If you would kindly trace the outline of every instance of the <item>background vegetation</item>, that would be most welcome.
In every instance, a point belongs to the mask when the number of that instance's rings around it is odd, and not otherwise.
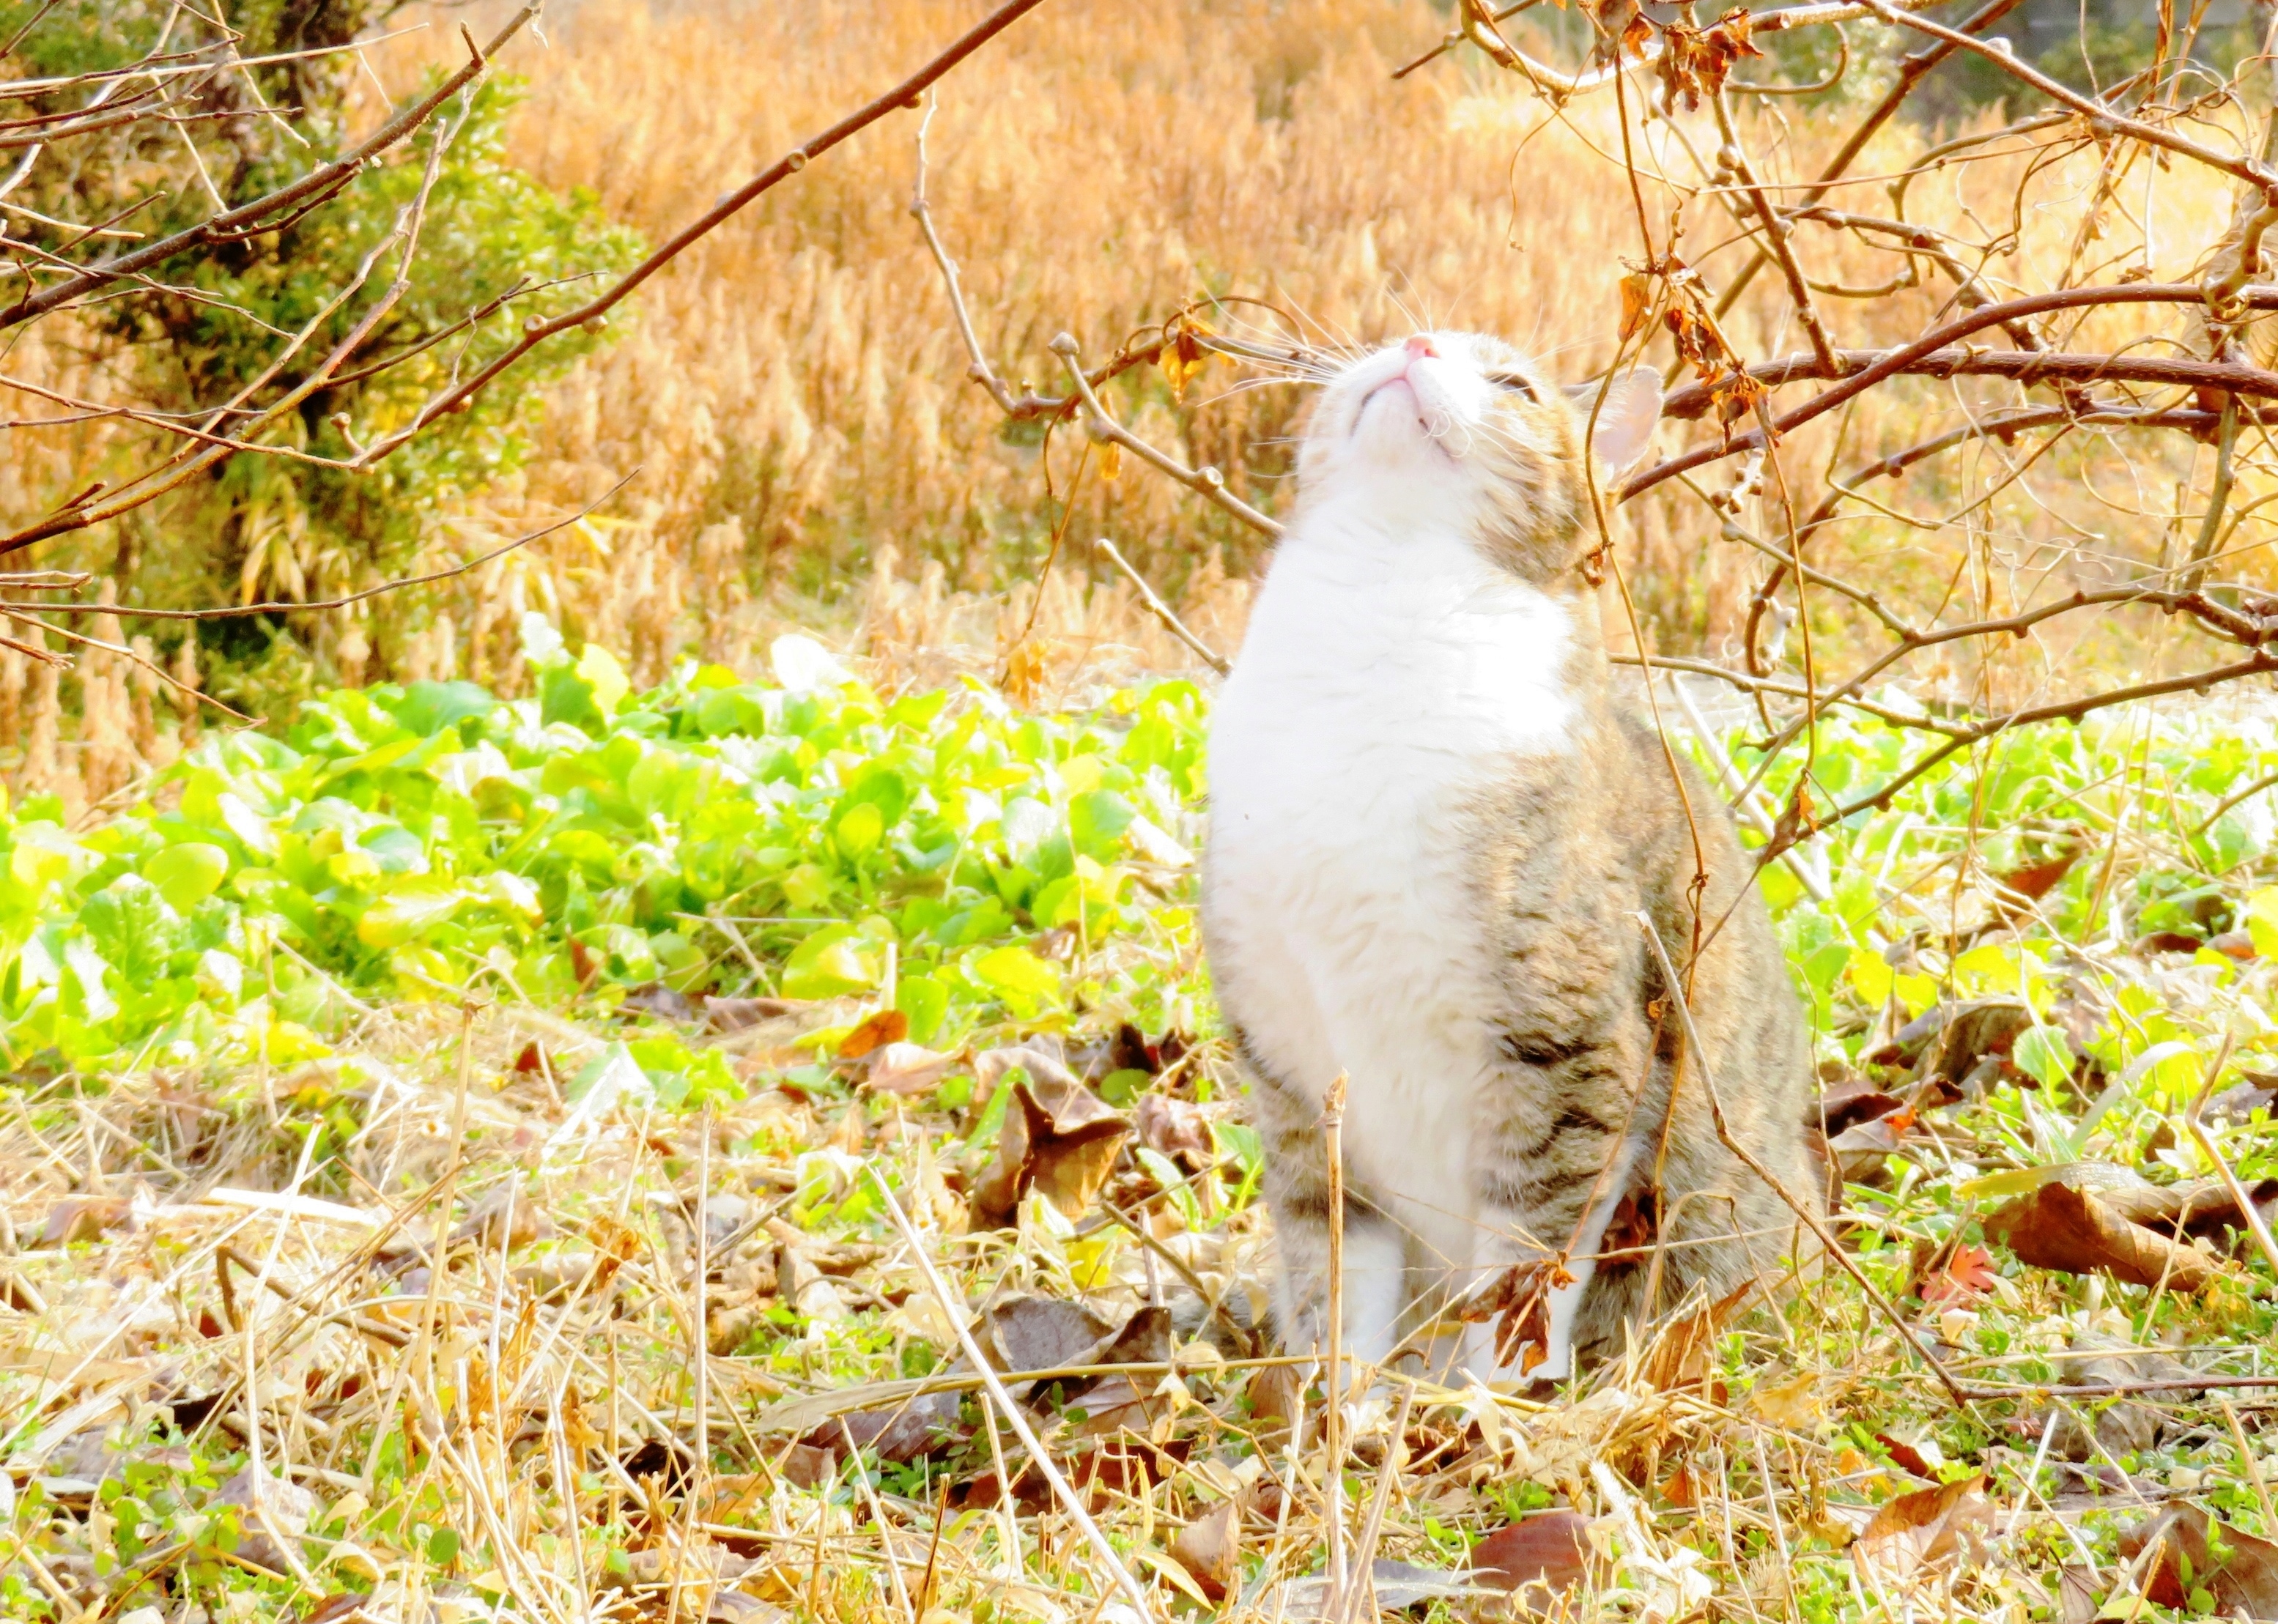
[[[1675,1305],[1621,1357],[1553,1395],[1445,1388],[1427,1362],[1348,1405],[1339,1433],[1265,1325],[1271,1225],[1192,916],[1211,677],[1087,539],[1112,538],[1210,646],[1232,653],[1269,532],[1106,448],[1119,423],[1273,516],[1316,363],[1424,324],[1501,331],[1582,378],[1642,340],[1667,364],[1755,245],[1733,154],[1798,194],[1923,42],[1872,21],[1777,35],[1734,62],[1731,131],[1649,72],[1612,93],[1542,98],[1469,46],[1418,65],[1455,19],[1403,0],[1039,10],[945,80],[927,126],[929,217],[959,266],[975,355],[911,207],[918,119],[898,112],[818,159],[383,462],[346,466],[967,21],[920,0],[836,10],[583,0],[324,204],[11,334],[0,509],[17,526],[135,478],[224,400],[271,438],[30,561],[100,573],[68,673],[14,573],[0,669],[0,1612],[42,1620],[1052,1620],[1557,1615],[1624,1620],[2278,1617],[2269,1407],[2278,1079],[2278,760],[2262,660],[2278,474],[2259,416],[2278,297],[2063,311],[1957,346],[2234,366],[2228,385],[1904,375],[1785,437],[1776,464],[1725,460],[1627,502],[1602,602],[1616,654],[1713,668],[1744,698],[1663,671],[1652,691],[1671,738],[1732,797],[1812,1022],[1837,1248],[1754,1300]],[[1884,352],[1989,297],[2221,280],[2256,199],[2218,171],[2044,112],[2002,65],[1959,57],[1860,153],[1845,206],[1905,215],[1907,252],[1841,220],[1791,221],[1840,345]],[[0,194],[22,286],[264,194],[440,84],[507,13],[285,3],[213,17],[180,5],[6,5],[12,140],[56,111],[36,81],[183,52],[288,58],[215,74],[168,117],[80,134]],[[2027,63],[2206,141],[2267,149],[2267,8],[2032,4],[2002,24]],[[1766,271],[1723,313],[1707,382],[1807,349],[1794,288]],[[1525,50],[1586,69],[1590,19],[1540,4],[1503,22]],[[305,607],[536,536],[464,574],[334,610]],[[317,375],[310,357],[383,309],[363,376]],[[1017,401],[1066,386],[1062,332],[1102,373],[1097,407]],[[134,610],[273,601],[243,620],[134,621]],[[1879,461],[1960,423],[1959,455]],[[419,208],[420,250],[366,273]],[[2166,681],[2181,692],[2090,710],[2099,693]],[[2238,681],[2189,691],[2218,644]],[[1833,710],[1812,699],[1897,645]],[[1973,430],[2058,401],[2030,433]]]

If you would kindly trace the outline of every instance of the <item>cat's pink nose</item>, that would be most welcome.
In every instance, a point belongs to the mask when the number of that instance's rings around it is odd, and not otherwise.
[[[1411,357],[1437,357],[1439,354],[1429,335],[1418,334],[1407,339],[1403,347]]]

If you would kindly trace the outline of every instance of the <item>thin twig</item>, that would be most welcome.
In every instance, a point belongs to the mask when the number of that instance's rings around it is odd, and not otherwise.
[[[1108,538],[1102,535],[1094,545],[1136,591],[1143,606],[1169,632],[1221,676],[1231,675],[1232,666],[1192,632]]]

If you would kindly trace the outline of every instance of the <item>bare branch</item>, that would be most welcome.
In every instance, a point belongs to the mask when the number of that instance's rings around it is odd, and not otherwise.
[[[1166,629],[1221,676],[1231,674],[1231,664],[1207,645],[1182,622],[1108,538],[1097,538],[1095,545],[1137,591],[1143,605]]]

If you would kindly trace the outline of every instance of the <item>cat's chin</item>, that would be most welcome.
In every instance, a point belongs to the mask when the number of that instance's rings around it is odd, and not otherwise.
[[[1352,431],[1324,471],[1332,483],[1339,478],[1448,478],[1463,462],[1449,446],[1471,438],[1471,431],[1443,410],[1437,411],[1420,399],[1405,379],[1395,379],[1372,394],[1360,408]]]

